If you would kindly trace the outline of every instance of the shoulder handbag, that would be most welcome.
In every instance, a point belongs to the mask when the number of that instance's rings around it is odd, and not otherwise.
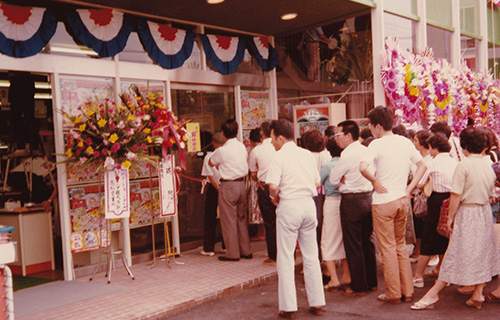
[[[427,213],[427,197],[422,190],[420,190],[415,194],[414,198],[413,207],[413,214],[418,218],[423,218]]]
[[[448,226],[447,224],[449,212],[449,199],[445,199],[442,204],[440,212],[440,217],[438,222],[437,231],[439,234],[447,238],[450,238],[451,232],[452,231]]]

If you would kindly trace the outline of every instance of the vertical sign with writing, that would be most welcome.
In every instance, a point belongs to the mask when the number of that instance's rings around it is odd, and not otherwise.
[[[187,151],[190,152],[197,152],[201,151],[200,130],[200,124],[198,123],[191,123],[191,122],[186,124],[187,138]]]
[[[176,214],[177,208],[175,187],[174,164],[174,155],[167,155],[160,163],[159,175],[160,195],[160,199],[161,209],[160,213],[162,217],[171,216]]]
[[[105,215],[106,219],[123,218],[128,218],[130,215],[129,186],[129,174],[128,169],[122,168],[108,171],[105,174]]]

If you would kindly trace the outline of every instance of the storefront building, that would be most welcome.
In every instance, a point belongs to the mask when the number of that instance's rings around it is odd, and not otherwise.
[[[342,102],[346,104],[345,115],[349,118],[364,118],[367,111],[377,105],[386,105],[386,99],[380,76],[383,49],[386,37],[397,37],[401,46],[415,52],[422,52],[426,46],[433,48],[435,57],[446,59],[457,68],[464,59],[470,68],[479,71],[491,69],[494,76],[499,76],[500,47],[500,9],[488,0],[346,0],[289,1],[285,4],[269,4],[264,0],[245,3],[212,5],[198,1],[183,1],[182,6],[173,1],[166,1],[161,5],[172,8],[169,15],[159,14],[164,9],[155,3],[146,9],[136,7],[146,5],[138,1],[4,1],[13,5],[45,7],[56,10],[57,22],[55,33],[46,46],[39,53],[23,58],[0,55],[2,152],[2,182],[5,178],[7,152],[12,150],[13,137],[25,129],[9,122],[13,106],[8,98],[12,83],[11,79],[17,75],[28,75],[34,85],[34,113],[45,155],[53,162],[64,160],[66,127],[61,110],[76,108],[94,95],[120,101],[120,95],[134,84],[145,90],[159,92],[177,117],[200,124],[201,150],[186,153],[186,169],[180,179],[177,216],[169,218],[174,252],[180,252],[181,242],[186,249],[189,243],[198,245],[203,233],[203,212],[204,198],[199,181],[203,159],[212,136],[226,119],[235,117],[240,125],[239,139],[247,139],[249,131],[259,125],[263,119],[291,118],[291,106],[305,103]],[[192,52],[179,68],[162,67],[142,45],[136,21],[122,51],[104,59],[93,50],[75,42],[75,36],[61,14],[76,8],[102,9],[104,7],[123,11],[138,20],[157,22],[195,34]],[[89,173],[84,177],[67,172],[65,164],[58,164],[56,173],[58,193],[54,236],[60,239],[61,263],[66,281],[90,272],[99,260],[98,250],[77,248],[72,242],[75,232],[85,236],[96,222],[85,218],[93,215],[92,206],[99,206],[99,178]],[[158,193],[155,173],[146,169],[131,178],[131,189],[135,194],[136,215],[129,220],[122,219],[122,230],[114,238],[121,239],[127,262],[131,264],[143,254],[151,252],[152,237],[150,209]],[[205,34],[235,37],[268,37],[269,44],[278,52],[279,60],[271,70],[263,70],[257,59],[246,50],[241,63],[236,65],[236,71],[225,74],[209,60],[200,36]],[[342,41],[362,36],[369,59],[359,57],[350,64],[361,61],[368,66],[365,73],[342,72],[336,64],[328,64],[349,43]],[[308,31],[322,26],[327,40],[319,45],[318,65],[311,69],[311,57],[305,57]],[[158,247],[163,244],[163,220],[156,218],[155,236]],[[295,22],[279,20],[281,15],[293,12],[298,14]],[[5,195],[5,188],[2,201],[17,195]],[[233,6],[242,7],[241,11],[235,11]],[[217,5],[222,11],[216,15]]]

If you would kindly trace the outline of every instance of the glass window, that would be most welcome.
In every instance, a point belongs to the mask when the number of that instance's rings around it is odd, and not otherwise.
[[[385,37],[397,37],[399,42],[400,48],[405,49],[412,51],[414,47],[415,41],[415,32],[413,32],[413,29],[415,22],[409,19],[398,16],[393,14],[385,13],[384,18],[384,25]]]
[[[427,25],[427,43],[428,47],[432,48],[434,53],[434,58],[441,58],[446,60],[451,61],[451,42],[452,32],[447,30],[431,26],[432,25]]]
[[[408,17],[416,18],[418,17],[417,12],[417,7],[416,0],[384,0],[384,11],[390,12],[396,14]]]
[[[476,71],[477,60],[478,40],[470,37],[465,36],[461,36],[461,58],[472,71]]]
[[[172,91],[172,106],[174,114],[181,120],[189,120],[200,123],[200,133],[202,152],[186,153],[186,175],[193,177],[200,177],[204,158],[206,152],[211,150],[211,138],[214,133],[220,130],[222,123],[229,118],[235,118],[235,111],[234,92],[225,92],[186,90],[176,89]],[[181,177],[181,187],[178,197],[178,205],[180,236],[182,243],[203,239],[203,222],[205,195],[200,193],[200,183]],[[177,160],[178,158],[178,153],[174,151]],[[229,91],[233,88],[227,88]]]
[[[479,32],[479,4],[478,0],[460,0],[460,23],[461,33],[469,36],[476,37],[480,37]]]
[[[451,0],[426,0],[426,13],[427,23],[432,25],[441,27],[449,29],[453,29],[452,22],[451,4]]]

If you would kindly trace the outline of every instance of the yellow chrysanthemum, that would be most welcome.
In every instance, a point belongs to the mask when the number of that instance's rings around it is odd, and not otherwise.
[[[410,95],[415,96],[417,96],[419,93],[419,89],[416,87],[411,87],[410,90]]]
[[[132,163],[128,160],[127,160],[123,162],[122,165],[123,167],[127,169],[130,168],[131,164]]]
[[[131,108],[134,107],[134,103],[130,103],[127,105]]]
[[[147,134],[151,132],[151,129],[150,128],[146,128],[142,131]]]
[[[129,115],[128,118],[129,121],[134,121],[135,120],[135,116],[133,115]]]
[[[85,130],[86,126],[85,122],[83,125],[82,123],[79,127],[79,131],[82,132]]]
[[[87,116],[89,117],[95,114],[95,111],[91,109],[90,109],[88,110],[87,111]]]
[[[151,106],[149,104],[145,104],[143,107],[145,109],[147,109]]]
[[[81,116],[77,116],[79,117],[75,118],[74,123],[76,124],[82,121],[82,117]]]
[[[123,111],[126,109],[124,106],[118,106],[118,110],[119,109]]]
[[[111,143],[115,143],[118,139],[119,138],[117,134],[115,133],[114,133],[110,136],[109,140]]]
[[[92,155],[94,151],[92,147],[90,146],[86,149],[86,153],[89,155]]]
[[[152,140],[150,136],[146,136],[148,137],[146,139],[148,143],[152,143]]]
[[[71,149],[68,149],[66,153],[67,157],[72,157],[73,154]]]
[[[80,140],[77,145],[78,147],[82,148],[84,146],[83,141],[84,140]]]
[[[98,122],[99,127],[101,127],[101,128],[105,126],[107,124],[107,120],[103,119],[100,119]]]

